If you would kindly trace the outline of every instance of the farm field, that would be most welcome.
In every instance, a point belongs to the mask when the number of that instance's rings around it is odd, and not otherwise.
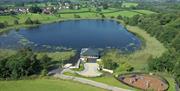
[[[24,24],[24,23],[28,17],[32,19],[33,20],[38,20],[42,23],[48,23],[61,20],[68,19],[75,19],[74,16],[74,14],[78,15],[82,18],[101,18],[101,14],[100,16],[98,12],[97,14],[93,8],[92,11],[90,11],[86,8],[83,8],[79,10],[68,10],[70,9],[60,11],[59,13],[51,15],[41,14],[36,14],[32,13],[24,14],[13,15],[5,16],[0,16],[0,22],[5,23],[3,22],[7,22],[8,27],[5,29],[1,29],[0,31],[4,30],[8,30],[10,27],[10,29],[14,27],[12,26],[15,26],[14,22],[16,20],[18,20],[19,24],[17,26],[16,24],[16,28],[27,26],[27,25]],[[147,10],[138,10],[134,11],[120,10],[112,8],[110,8],[106,10],[102,10],[102,13],[107,17],[105,18],[109,18],[113,16],[114,17],[118,17],[116,16],[120,15],[124,17],[133,17],[135,15],[141,14],[139,15],[146,14],[151,14],[154,12]]]

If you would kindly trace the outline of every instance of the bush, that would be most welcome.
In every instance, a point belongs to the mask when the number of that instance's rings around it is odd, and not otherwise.
[[[18,20],[14,20],[14,24],[16,25],[20,23],[19,22]]]
[[[4,21],[5,28],[6,27],[8,26],[8,22],[6,21]]]
[[[38,20],[34,20],[33,23],[34,24],[40,24],[42,23]]]
[[[121,19],[120,20],[124,18],[120,15],[119,16],[118,14],[117,19]]]
[[[120,64],[120,65],[116,70],[116,72],[128,71],[129,72],[133,71],[135,69],[128,63],[124,62]]]
[[[106,18],[106,17],[103,13],[101,16],[102,18]]]
[[[61,15],[59,13],[58,17],[61,18]]]
[[[25,22],[25,24],[33,24],[33,20],[32,22],[31,18],[28,17]]]
[[[0,28],[5,28],[5,27],[4,23],[0,23]]]
[[[112,19],[116,17],[112,16],[109,18],[113,18]]]
[[[112,60],[110,59],[106,60],[104,60],[102,61],[104,68],[108,69],[113,70],[118,67],[118,64]]]
[[[74,18],[81,18],[80,15],[74,14]]]
[[[43,69],[41,72],[41,76],[46,76],[48,73],[47,69]]]

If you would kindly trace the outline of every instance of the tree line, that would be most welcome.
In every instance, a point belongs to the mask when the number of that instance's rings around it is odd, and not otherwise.
[[[0,79],[7,79],[5,80],[10,79],[20,79],[24,77],[28,77],[28,76],[36,74],[38,75],[40,74],[44,76],[47,74],[51,59],[46,55],[43,55],[41,58],[37,59],[37,55],[34,53],[33,53],[31,49],[27,48],[19,50],[16,54],[6,58],[0,58]]]

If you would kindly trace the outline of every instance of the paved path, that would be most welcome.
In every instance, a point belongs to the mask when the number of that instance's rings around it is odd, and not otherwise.
[[[79,74],[86,77],[95,77],[100,76],[103,74],[98,71],[99,67],[100,66],[96,63],[85,63],[84,66],[84,70],[80,72],[76,72]]]
[[[86,84],[97,87],[112,91],[131,91],[129,90],[125,89],[113,86],[108,85],[103,83],[98,82],[83,78],[71,76],[69,76],[61,74],[55,74],[54,77],[67,80],[71,80],[76,81],[81,83]]]

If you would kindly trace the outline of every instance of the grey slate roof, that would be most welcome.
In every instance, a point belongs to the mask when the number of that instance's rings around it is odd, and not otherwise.
[[[81,49],[81,56],[90,56],[99,57],[99,51],[95,49],[91,48],[85,48]]]

